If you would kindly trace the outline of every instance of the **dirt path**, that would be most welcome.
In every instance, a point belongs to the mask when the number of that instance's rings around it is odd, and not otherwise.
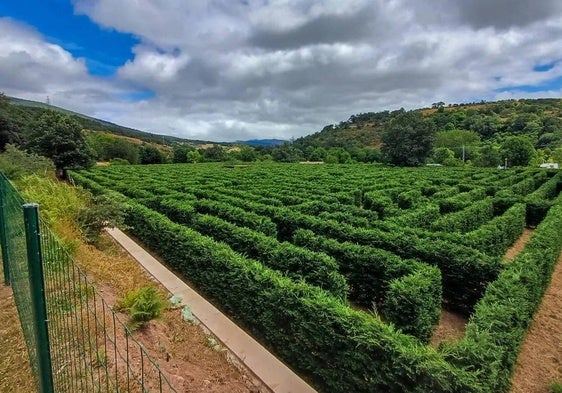
[[[525,228],[522,234],[518,240],[508,249],[503,258],[504,262],[508,262],[514,259],[523,249],[532,236],[533,230],[528,228]]]
[[[548,393],[550,384],[555,381],[562,382],[562,253],[554,271],[551,283],[535,316],[522,346],[512,381],[511,393]]]
[[[441,314],[440,321],[435,330],[430,342],[430,346],[437,347],[443,340],[454,341],[460,339],[464,336],[467,320],[466,318],[458,314],[449,311],[443,310]]]
[[[432,338],[430,342],[431,346],[436,347],[444,340],[454,341],[460,339],[464,336],[467,319],[461,315],[444,310],[443,310],[441,315],[439,324],[436,327]],[[509,262],[515,258],[524,248],[532,236],[533,230],[525,228],[522,234],[512,246],[508,249],[503,257],[504,262]]]
[[[18,316],[13,297],[12,289],[2,283],[0,287],[0,347],[2,351],[2,356],[0,356],[0,392],[12,392],[31,393],[36,391],[33,380],[29,364],[28,356]]]

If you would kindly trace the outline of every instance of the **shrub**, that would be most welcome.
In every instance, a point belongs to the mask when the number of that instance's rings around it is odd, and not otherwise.
[[[423,342],[428,342],[432,336],[435,325],[439,322],[441,311],[442,288],[441,281],[441,272],[436,267],[424,265],[419,267],[414,273],[404,276],[391,282],[384,308],[384,314],[388,320],[401,330],[418,338]]]
[[[130,319],[129,323],[129,327],[132,331],[142,327],[147,322],[154,319],[160,318],[166,306],[166,301],[156,288],[152,286],[147,286],[127,293],[116,305],[116,309],[121,310],[126,310],[129,314]]]

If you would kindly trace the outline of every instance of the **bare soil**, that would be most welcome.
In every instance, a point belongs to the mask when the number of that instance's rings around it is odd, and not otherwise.
[[[430,342],[430,346],[437,347],[443,341],[453,341],[460,340],[464,336],[467,319],[461,315],[445,310],[443,310],[441,314],[440,321],[436,327],[432,338]]]
[[[27,393],[35,392],[35,386],[29,363],[28,355],[22,331],[13,296],[12,289],[2,283],[0,287],[0,346],[2,353],[0,357],[0,392],[16,392]]]
[[[137,331],[133,332],[133,337],[140,342],[152,359],[156,361],[175,389],[179,392],[242,393],[260,391],[259,384],[252,375],[250,371],[245,369],[231,358],[227,351],[219,345],[214,345],[215,339],[203,331],[201,327],[181,320],[181,308],[167,309],[160,320],[151,321]],[[98,245],[104,252],[92,246],[82,244],[77,250],[77,259],[85,268],[105,300],[111,305],[118,301],[126,292],[148,285],[156,286],[166,298],[171,296],[162,286],[157,283],[123,250],[104,233]],[[116,345],[125,346],[124,335]],[[127,315],[119,315],[122,320],[127,320]]]
[[[554,271],[551,283],[535,316],[522,346],[512,381],[511,393],[548,393],[550,384],[555,381],[562,382],[562,254]]]
[[[524,231],[518,240],[508,249],[503,258],[504,262],[509,262],[512,260],[521,252],[532,236],[533,230],[525,227]]]
[[[269,392],[256,379],[251,372],[238,363],[216,340],[199,326],[183,321],[180,308],[170,308],[165,311],[162,319],[149,322],[142,328],[133,332],[133,336],[159,366],[174,388],[179,392],[243,393],[258,392]],[[171,295],[160,286],[123,250],[104,234],[96,247],[90,245],[78,244],[74,253],[75,258],[108,304],[112,306],[129,291],[148,285],[156,286],[167,299]],[[17,313],[10,288],[0,283],[0,344],[3,354],[0,358],[0,392],[34,392],[35,388],[30,369],[28,357]],[[139,351],[126,342],[126,334],[122,332],[117,337],[116,345],[121,349],[129,348],[133,370],[141,360],[135,354]],[[69,224],[60,236],[76,239],[74,228]],[[117,367],[119,374],[124,373],[123,365],[112,363],[111,355],[107,358],[109,368]],[[158,380],[155,375],[154,381],[147,381],[146,386],[156,386]],[[119,318],[127,322],[127,315],[119,313]],[[149,373],[145,378],[151,378]]]

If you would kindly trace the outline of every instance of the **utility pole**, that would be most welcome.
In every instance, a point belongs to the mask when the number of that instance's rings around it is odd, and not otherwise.
[[[462,160],[464,164],[465,161],[465,146],[463,142],[462,147]]]

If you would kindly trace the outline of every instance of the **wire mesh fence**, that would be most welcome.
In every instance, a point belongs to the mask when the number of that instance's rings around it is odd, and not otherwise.
[[[0,237],[5,281],[12,286],[33,373],[39,392],[176,392],[165,375],[102,296],[45,223],[39,219],[37,205],[27,204],[6,178],[0,174]]]

